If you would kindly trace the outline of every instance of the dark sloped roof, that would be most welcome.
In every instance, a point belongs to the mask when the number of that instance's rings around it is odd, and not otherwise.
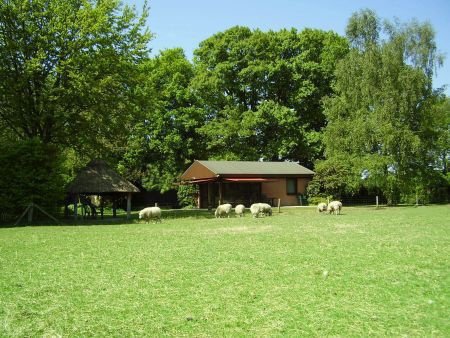
[[[70,185],[68,189],[69,193],[84,193],[89,194],[114,193],[121,192],[119,193],[139,192],[139,189],[121,176],[108,166],[106,162],[102,160],[92,160],[85,168],[80,171],[74,180]]]
[[[247,161],[197,161],[202,165],[206,167],[217,175],[252,175],[256,174],[263,175],[314,175],[314,172],[294,162],[269,162]]]

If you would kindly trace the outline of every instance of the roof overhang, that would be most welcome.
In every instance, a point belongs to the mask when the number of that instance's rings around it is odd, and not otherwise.
[[[181,182],[183,183],[191,184],[204,183],[208,183],[217,181],[218,178],[216,177],[211,177],[213,178],[207,178],[195,179],[185,180]]]
[[[267,182],[276,181],[276,180],[268,178],[256,177],[246,177],[248,178],[240,177],[227,177],[222,179],[224,180],[222,181],[229,182],[250,182],[248,183],[257,182]]]
[[[238,183],[250,183],[269,182],[273,182],[278,180],[275,178],[253,177],[212,177],[210,178],[205,178],[185,180],[182,181],[181,184],[197,184],[217,182]]]

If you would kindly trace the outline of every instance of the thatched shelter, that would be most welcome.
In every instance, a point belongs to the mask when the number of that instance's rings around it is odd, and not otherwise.
[[[97,195],[103,197],[109,197],[113,199],[113,204],[114,214],[115,216],[115,205],[114,201],[119,197],[126,197],[127,201],[127,218],[130,218],[131,208],[131,199],[132,193],[136,193],[140,190],[131,183],[122,177],[116,172],[108,166],[106,162],[102,160],[96,159],[91,161],[88,165],[79,172],[74,180],[70,185],[67,192],[72,196],[74,196],[75,218],[77,217],[77,203],[80,195]],[[103,204],[101,207],[101,213],[103,217]]]

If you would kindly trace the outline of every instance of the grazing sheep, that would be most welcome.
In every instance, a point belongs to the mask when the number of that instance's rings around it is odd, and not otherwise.
[[[149,207],[142,209],[139,213],[139,219],[145,219],[148,224],[149,222],[149,220],[154,219],[156,223],[157,222],[161,222],[161,209],[158,207]]]
[[[250,211],[253,217],[255,218],[259,217],[260,214],[262,210],[260,203],[255,203],[250,206]]]
[[[332,213],[336,215],[339,215],[341,211],[342,207],[342,203],[339,201],[334,201],[330,202],[327,208],[327,210],[330,214]]]
[[[260,203],[262,211],[262,214],[265,216],[272,216],[272,208],[269,204],[265,203]]]
[[[250,210],[254,218],[256,218],[260,216],[264,216],[268,215],[271,216],[272,214],[272,209],[270,205],[266,203],[255,203],[251,205]]]
[[[327,211],[327,204],[322,202],[323,203],[319,203],[317,207],[317,211],[320,213]]]
[[[236,206],[235,209],[236,216],[240,217],[244,216],[245,206],[241,204],[240,204]]]
[[[225,216],[229,217],[230,212],[232,208],[232,205],[227,203],[228,204],[224,204],[220,205],[216,208],[215,215],[216,218],[221,218],[219,217]]]

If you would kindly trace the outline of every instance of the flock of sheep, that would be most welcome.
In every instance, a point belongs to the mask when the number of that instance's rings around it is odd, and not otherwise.
[[[256,218],[262,216],[272,216],[272,209],[270,205],[266,203],[255,203],[251,205],[250,210],[251,214]],[[228,203],[220,205],[216,208],[215,215],[216,218],[229,217],[232,209],[232,205]],[[235,212],[236,216],[240,217],[244,216],[245,206],[240,204],[235,207]]]
[[[320,213],[325,212],[329,212],[327,213],[332,214],[339,215],[341,211],[342,207],[342,203],[339,201],[331,201],[328,205],[325,203],[319,203],[317,207],[317,211]]]
[[[144,219],[147,223],[151,220],[154,220],[156,222],[161,222],[161,209],[158,207],[147,207],[139,212],[139,219]],[[253,217],[255,218],[263,216],[272,216],[272,208],[269,204],[265,203],[255,203],[250,206],[250,211]],[[342,207],[342,203],[339,201],[333,201],[328,204],[324,203],[319,203],[316,210],[320,213],[325,212],[332,214],[339,215],[341,211]],[[217,206],[215,213],[216,218],[226,217],[230,217],[232,205],[228,203]],[[235,207],[235,212],[236,216],[240,217],[244,216],[245,206],[240,204]]]

